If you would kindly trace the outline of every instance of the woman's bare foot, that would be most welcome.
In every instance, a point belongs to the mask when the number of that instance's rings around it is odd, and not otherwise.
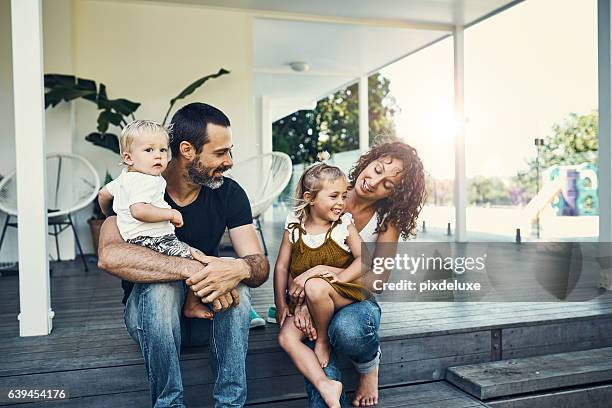
[[[325,340],[319,337],[316,341],[314,351],[317,358],[322,368],[327,367],[330,358],[331,348],[329,341],[326,338]]]
[[[367,373],[360,375],[359,383],[352,402],[352,406],[359,407],[372,406],[378,404],[378,366]]]
[[[340,402],[340,398],[342,393],[342,383],[334,380],[327,379],[317,387],[321,396],[329,408],[341,408]]]
[[[187,301],[184,306],[183,311],[184,316],[190,318],[213,319],[214,314],[209,307],[201,303],[193,304],[187,304]]]

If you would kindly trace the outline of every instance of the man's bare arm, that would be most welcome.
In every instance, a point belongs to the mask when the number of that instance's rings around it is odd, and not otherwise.
[[[124,242],[120,234],[116,222],[116,217],[109,217],[104,223],[100,232],[98,255],[98,267],[122,279],[133,282],[144,283],[167,282],[186,279],[204,267],[199,262],[178,257],[172,257],[161,254],[147,248]]]
[[[252,224],[245,225],[229,230],[229,233],[232,245],[236,253],[247,266],[248,277],[241,281],[250,287],[257,287],[266,282],[269,276],[270,265],[266,256],[264,255],[258,239],[257,234]]]

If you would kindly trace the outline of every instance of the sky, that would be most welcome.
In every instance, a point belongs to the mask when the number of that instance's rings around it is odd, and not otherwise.
[[[535,155],[534,138],[549,134],[553,124],[562,122],[570,112],[585,114],[597,108],[597,31],[596,0],[528,0],[468,29],[465,33],[465,94],[467,178],[478,175],[508,177],[527,167],[525,161]],[[454,172],[453,56],[452,37],[384,68],[381,72],[391,80],[391,92],[401,109],[395,120],[398,135],[417,148],[427,170],[433,177],[452,179]]]

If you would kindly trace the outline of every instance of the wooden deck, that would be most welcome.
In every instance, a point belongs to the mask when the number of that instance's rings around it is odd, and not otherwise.
[[[608,293],[588,302],[559,303],[382,303],[383,317],[380,331],[383,354],[381,365],[381,407],[402,406],[426,407],[435,406],[484,406],[471,397],[443,381],[447,367],[547,354],[612,346],[612,295]],[[50,336],[24,338],[18,337],[18,277],[13,274],[0,277],[0,406],[11,404],[6,395],[8,389],[65,389],[68,399],[49,403],[27,403],[22,406],[54,405],[81,407],[147,407],[149,402],[148,386],[140,352],[123,325],[120,283],[117,279],[96,269],[93,257],[90,272],[85,274],[77,261],[52,265],[54,271],[51,283],[54,329]],[[248,403],[269,407],[305,406],[303,380],[276,342],[277,326],[268,325],[262,329],[251,331],[247,364],[249,387]],[[186,404],[191,407],[209,406],[213,379],[209,368],[207,348],[186,349],[181,357]],[[261,288],[253,290],[253,305],[262,315],[272,303],[272,285],[270,280]],[[354,389],[355,375],[348,360],[340,358],[347,390]],[[267,242],[273,253],[279,244],[271,234]],[[449,404],[433,404],[427,393],[437,396]],[[413,384],[407,393],[404,386]]]

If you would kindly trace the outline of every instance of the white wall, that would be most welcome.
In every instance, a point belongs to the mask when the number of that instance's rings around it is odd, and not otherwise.
[[[251,93],[251,40],[250,17],[247,13],[215,10],[194,6],[148,4],[124,2],[120,3],[90,0],[75,1],[74,16],[74,32],[76,67],[79,76],[105,83],[110,98],[124,98],[143,103],[136,114],[136,118],[146,118],[161,121],[169,105],[169,100],[194,80],[223,68],[230,70],[231,74],[208,82],[188,98],[177,102],[178,107],[193,101],[204,101],[218,107],[226,113],[232,122],[237,157],[246,155],[255,148],[254,123]],[[95,111],[90,103],[78,102],[75,148],[77,152],[95,161],[101,176],[107,168],[115,175],[119,172],[117,156],[80,140],[88,133],[95,130]]]
[[[235,156],[238,160],[252,155],[260,149],[255,126],[251,83],[252,51],[250,14],[238,11],[225,11],[197,6],[130,2],[113,2],[90,0],[56,0],[44,3],[44,55],[45,73],[60,73],[71,74],[105,83],[110,98],[125,98],[142,103],[135,117],[161,121],[171,99],[190,83],[202,76],[216,72],[222,67],[232,71],[229,75],[210,81],[189,97],[178,102],[176,108],[194,101],[202,101],[217,106],[229,116],[234,134]],[[96,109],[91,102],[77,101],[47,110],[47,152],[71,151],[90,160],[102,179],[107,169],[115,176],[121,171],[117,155],[93,145],[83,139],[87,134],[96,130]],[[14,169],[15,159],[13,132],[12,92],[10,48],[10,0],[0,0],[0,161],[0,175]],[[91,240],[86,222],[92,212],[88,207],[77,215],[79,233],[85,252],[92,252]],[[0,254],[0,262],[13,258],[8,254],[16,254],[16,234],[8,237],[8,244]],[[68,253],[62,245],[62,256]]]

